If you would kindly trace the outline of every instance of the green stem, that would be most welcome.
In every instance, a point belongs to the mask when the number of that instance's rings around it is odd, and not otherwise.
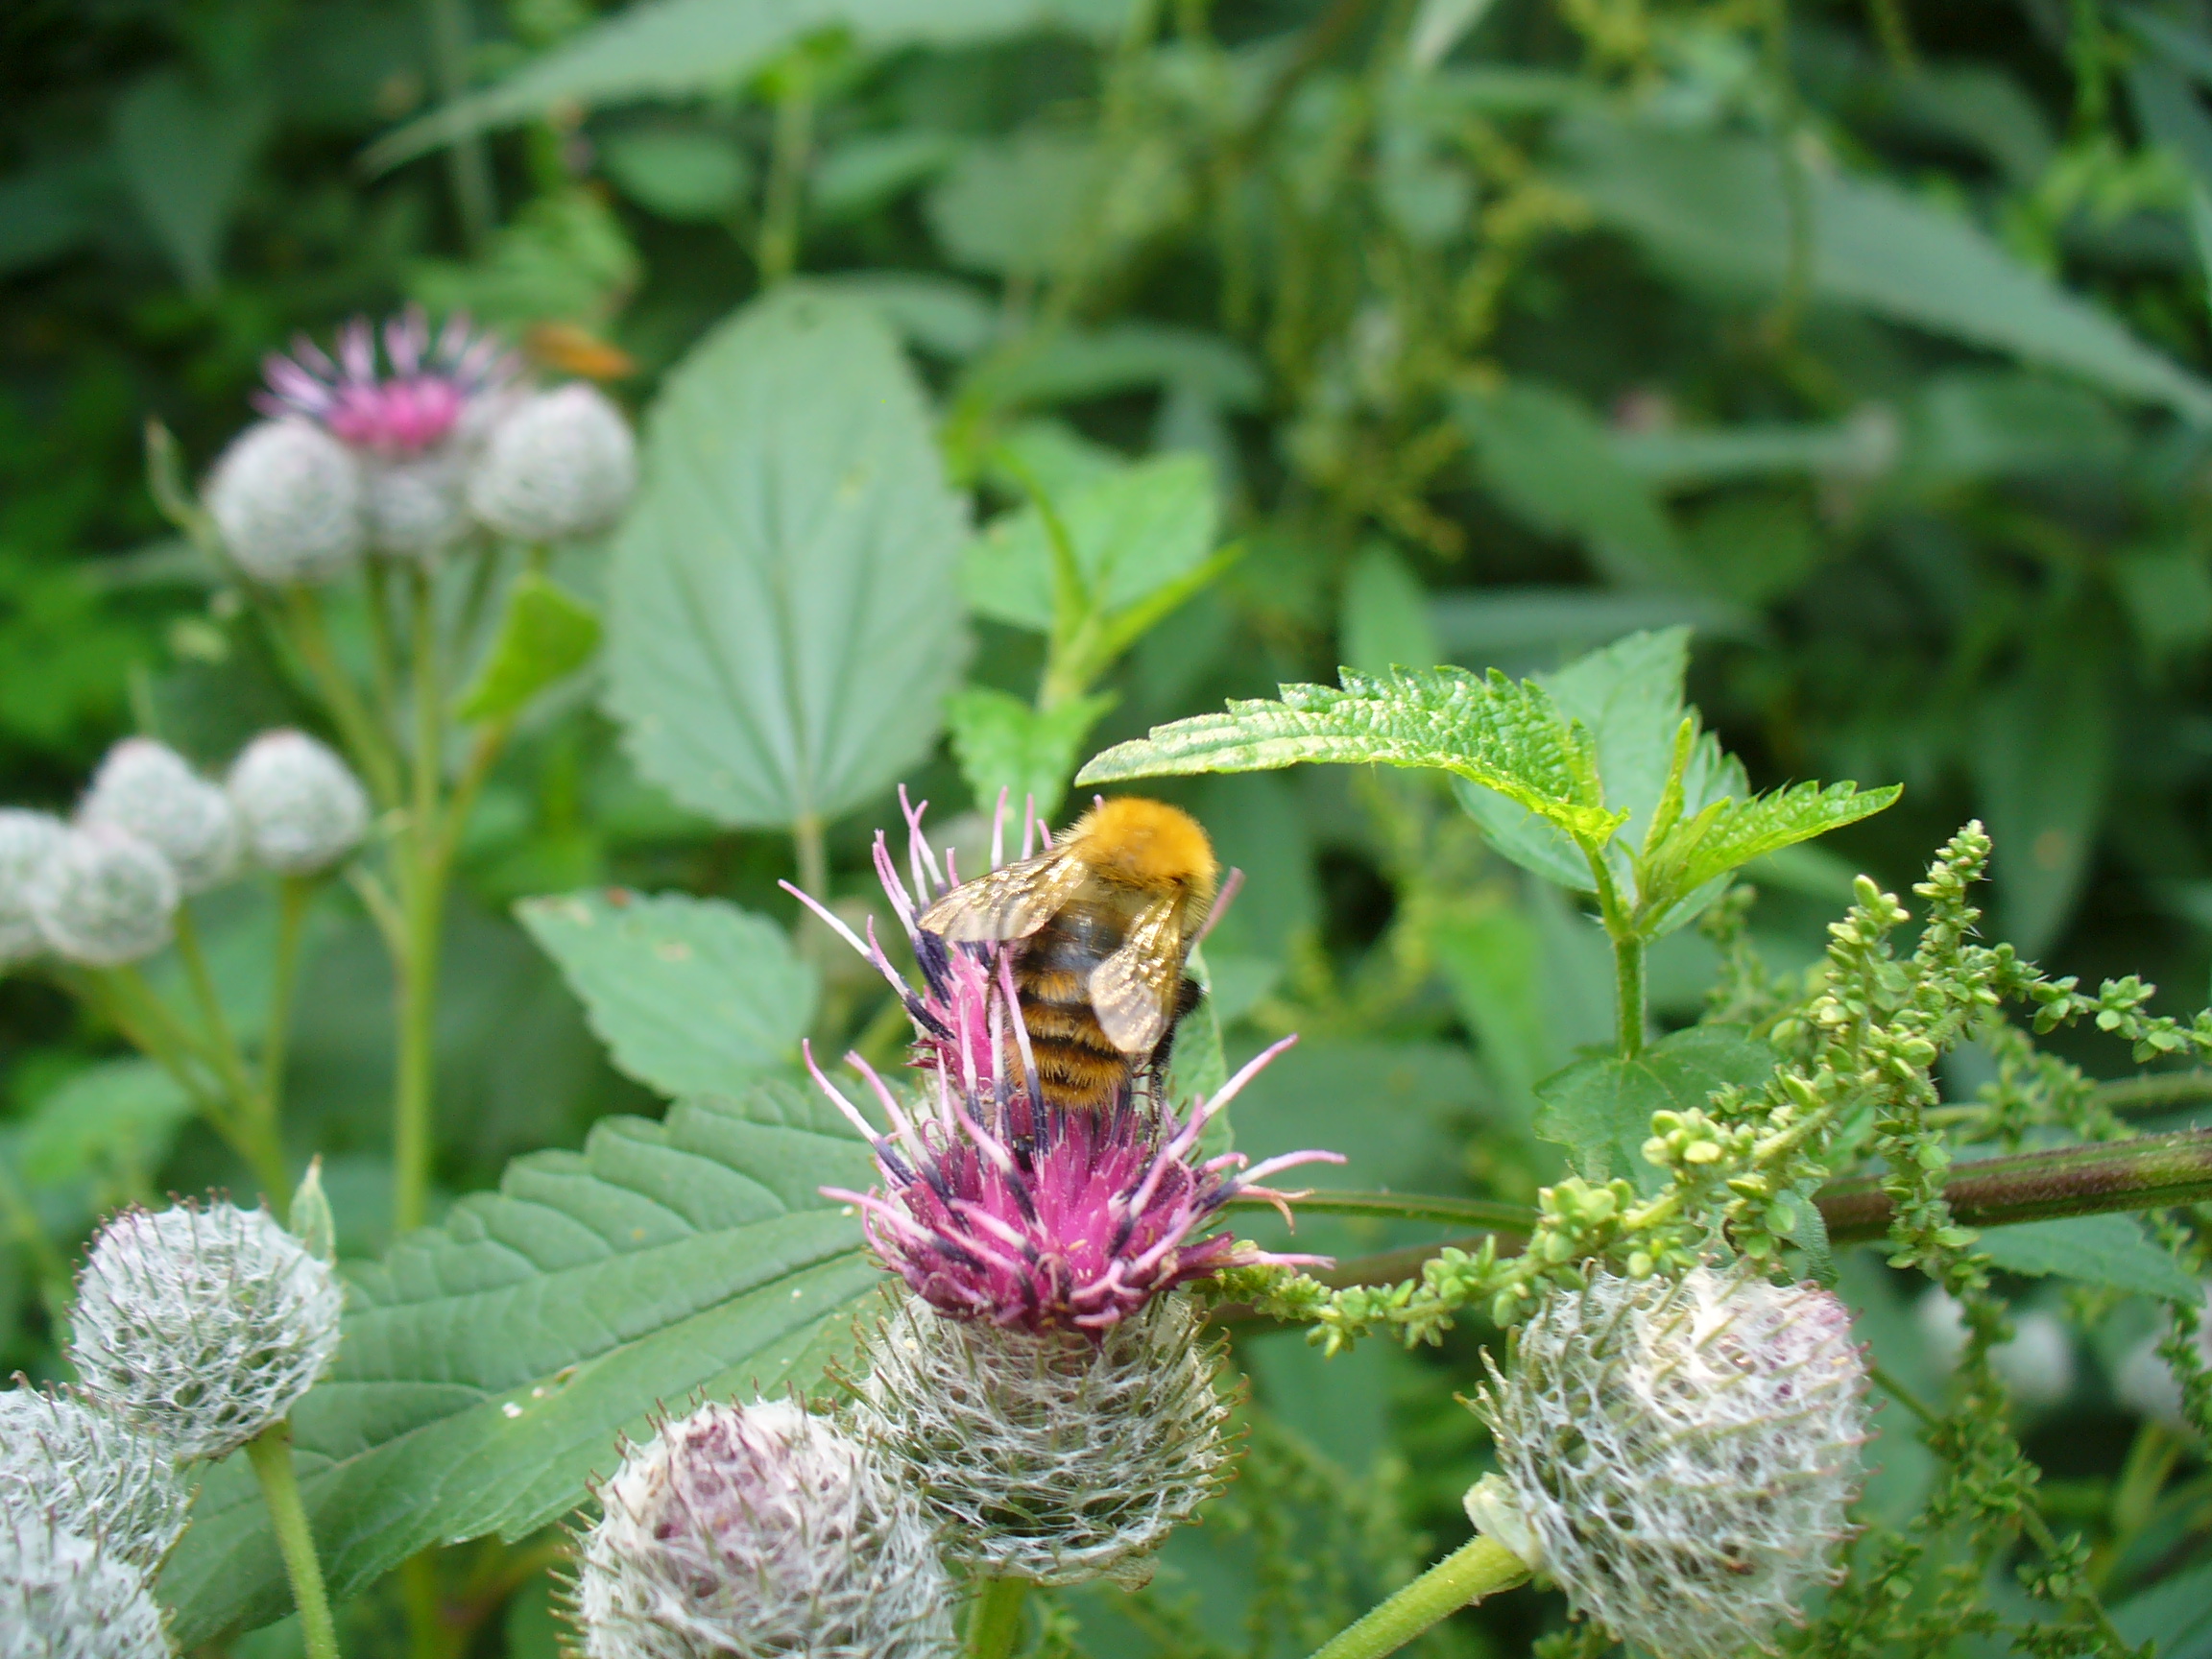
[[[787,82],[777,103],[769,176],[764,192],[761,226],[756,252],[762,288],[775,286],[792,274],[798,262],[803,185],[813,144],[814,98],[811,67],[794,60],[785,65]]]
[[[807,813],[795,820],[791,828],[800,887],[819,902],[830,902],[830,877],[824,824],[819,814]],[[798,926],[797,942],[803,957],[820,969],[825,969],[833,939],[828,927],[803,907]]]
[[[389,742],[373,721],[352,682],[338,661],[329,640],[318,599],[313,590],[297,585],[286,590],[288,634],[305,664],[344,740],[380,805],[387,807],[397,805],[401,795],[397,763]]]
[[[278,880],[279,918],[276,952],[272,973],[271,997],[262,1046],[261,1093],[272,1121],[280,1121],[292,1012],[296,996],[301,950],[306,914],[315,889],[311,878],[287,876]]]
[[[1022,1627],[1023,1604],[1028,1587],[1027,1580],[1014,1577],[985,1578],[971,1605],[962,1659],[1008,1659],[1018,1645]]]
[[[1312,1659],[1376,1659],[1398,1649],[1459,1608],[1523,1583],[1530,1577],[1529,1568],[1513,1552],[1488,1537],[1479,1535],[1317,1649]]]
[[[2117,1112],[2153,1112],[2212,1102],[2212,1070],[2197,1069],[2185,1071],[2156,1072],[2101,1083],[2092,1091],[2092,1105]]]
[[[188,903],[179,907],[174,925],[177,950],[207,1033],[215,1068],[229,1096],[233,1143],[248,1161],[274,1209],[281,1215],[292,1190],[273,1108],[253,1080],[234,1036],[198,936],[195,921]],[[157,1003],[158,998],[147,987],[146,998]]]
[[[289,1421],[277,1421],[246,1444],[249,1456],[259,1482],[296,1600],[307,1659],[339,1659],[336,1631],[312,1534],[299,1488],[292,1453],[292,1434]]]
[[[432,588],[428,571],[419,566],[411,571],[414,603],[412,637],[415,731],[412,801],[403,855],[410,866],[403,895],[404,950],[397,966],[397,1051],[395,1085],[395,1230],[405,1233],[424,1223],[433,1151],[436,1001],[446,871],[440,810],[444,733],[444,709]]]
[[[1618,1051],[1623,1059],[1637,1057],[1644,1046],[1646,1024],[1646,945],[1640,937],[1617,935],[1612,941],[1616,960]]]
[[[1439,1195],[1372,1191],[1317,1190],[1298,1200],[1297,1209],[1300,1214],[1337,1214],[1463,1223],[1517,1234],[1527,1234],[1534,1225],[1535,1212],[1526,1206],[1497,1201]],[[1257,1210],[1274,1208],[1270,1200],[1253,1195],[1231,1197],[1224,1208]]]
[[[477,249],[491,230],[494,214],[493,187],[488,150],[481,132],[469,132],[454,140],[447,148],[447,170],[464,236],[471,252]],[[424,0],[431,52],[441,100],[450,105],[466,90],[470,46],[468,13],[465,0]]]

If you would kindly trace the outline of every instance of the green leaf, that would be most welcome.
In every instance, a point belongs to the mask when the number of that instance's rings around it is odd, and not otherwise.
[[[2161,404],[2196,422],[2212,420],[2212,386],[2138,340],[2108,313],[2009,253],[1965,218],[1888,183],[1809,165],[1801,173],[1811,235],[1810,297],[2075,374],[2128,398]],[[1765,299],[1781,293],[1791,273],[1791,211],[1778,146],[1760,140],[1671,130],[1585,113],[1558,128],[1566,183],[1593,207],[1599,221],[1639,240],[1656,261],[1680,276],[1748,298]]]
[[[1714,1091],[1731,1083],[1750,1090],[1763,1084],[1777,1063],[1774,1051],[1735,1025],[1699,1025],[1671,1034],[1631,1059],[1593,1054],[1538,1084],[1536,1093],[1543,1105],[1534,1124],[1538,1135],[1568,1146],[1577,1173],[1594,1182],[1625,1175],[1644,1192],[1655,1191],[1665,1182],[1662,1172],[1643,1158],[1642,1147],[1650,1137],[1652,1114],[1662,1110],[1685,1111],[1704,1106]]]
[[[1169,1097],[1178,1110],[1187,1113],[1199,1098],[1211,1096],[1224,1085],[1228,1076],[1219,1009],[1216,1004],[1214,975],[1202,946],[1192,947],[1185,970],[1204,987],[1205,995],[1198,1006],[1176,1024],[1168,1070]],[[1203,1157],[1217,1157],[1234,1149],[1233,1104],[1214,1116],[1202,1138],[1200,1150]]]
[[[1634,632],[1686,625],[1706,638],[1745,639],[1757,637],[1762,625],[1755,614],[1733,603],[1695,593],[1529,587],[1450,590],[1433,596],[1431,613],[1445,658],[1465,661],[1553,663]]]
[[[516,713],[536,695],[584,666],[598,649],[602,631],[598,616],[590,608],[541,573],[528,570],[510,589],[498,631],[475,677],[455,705],[457,718],[478,723]]]
[[[98,1174],[128,1170],[149,1177],[164,1164],[175,1137],[196,1110],[190,1097],[170,1075],[151,1060],[131,1058],[105,1061],[84,1069],[40,1100],[22,1126],[16,1158],[23,1180],[37,1186],[57,1186]]]
[[[371,149],[364,161],[373,169],[384,170],[474,132],[518,124],[563,104],[597,108],[645,100],[673,100],[726,93],[804,36],[833,28],[847,34],[854,47],[873,54],[917,45],[953,46],[1026,33],[1066,19],[1076,8],[1050,0],[647,0],[594,22],[487,88],[466,95],[389,134]]]
[[[1408,36],[1407,51],[1408,64],[1419,74],[1430,71],[1480,24],[1491,9],[1492,0],[1422,0]]]
[[[2111,1622],[2126,1642],[2138,1646],[2154,1643],[2159,1659],[2208,1659],[2212,1654],[2212,1561],[2180,1568],[2156,1584],[2111,1607]]]
[[[1095,142],[1070,132],[1032,130],[968,150],[925,200],[925,218],[951,265],[1002,277],[1036,279],[1048,275],[1068,254],[1090,223],[1099,187],[1100,152]]]
[[[996,336],[1001,320],[996,307],[974,287],[957,278],[931,274],[866,271],[809,279],[818,291],[845,297],[869,304],[910,347],[940,358],[961,362],[982,351]]]
[[[1485,785],[1549,819],[1578,838],[1600,845],[1622,820],[1600,803],[1590,733],[1566,722],[1541,685],[1448,667],[1371,677],[1344,669],[1341,688],[1310,685],[1283,685],[1281,701],[1231,700],[1226,713],[1198,716],[1153,728],[1147,737],[1118,745],[1093,758],[1076,778],[1078,784],[1151,776],[1272,770],[1302,762],[1374,763],[1442,770]]]
[[[581,1501],[588,1476],[613,1472],[617,1434],[644,1435],[651,1411],[702,1393],[721,1399],[815,1387],[826,1364],[849,1349],[855,1311],[884,1276],[861,1252],[858,1219],[817,1192],[821,1185],[865,1188],[875,1177],[867,1150],[833,1108],[814,1092],[759,1082],[736,1101],[687,1102],[660,1123],[613,1118],[595,1125],[583,1153],[537,1152],[510,1164],[499,1191],[459,1199],[443,1227],[411,1235],[378,1265],[352,1270],[343,1338],[333,1370],[293,1412],[301,1482],[332,1596],[349,1599],[421,1548],[495,1533],[512,1541],[556,1520]],[[257,1488],[242,1455],[208,1471],[187,1533],[166,1565],[158,1590],[186,1647],[283,1615],[291,1600]]]
[[[760,1074],[793,1064],[817,1004],[817,978],[775,923],[724,902],[674,894],[637,896],[616,889],[525,900],[516,907],[520,922],[559,966],[618,1069],[669,1096],[737,1094]]]
[[[709,335],[669,377],[646,425],[642,489],[616,541],[610,587],[609,703],[639,771],[682,803],[729,826],[788,826],[805,817],[829,819],[869,801],[930,751],[965,649],[953,564],[966,532],[965,504],[948,486],[918,384],[888,331],[868,306],[790,286],[750,305]]]
[[[1684,817],[1639,862],[1643,877],[1638,904],[1648,925],[1647,937],[1658,937],[1701,909],[1700,891],[1748,861],[1801,843],[1887,808],[1903,791],[1896,785],[1861,792],[1852,781],[1825,785],[1808,781],[1746,799],[1722,799]]]
[[[640,280],[641,262],[613,204],[593,191],[579,187],[534,198],[493,234],[481,255],[470,261],[421,260],[410,269],[407,284],[414,297],[434,311],[466,310],[480,318],[519,327],[552,319],[591,326],[602,325],[621,308]]]
[[[1219,515],[1210,466],[1201,456],[1173,453],[1141,462],[1052,503],[1070,539],[1076,564],[1095,607],[1110,615],[1128,610],[1199,567],[1213,548]],[[1038,632],[1051,632],[1055,623],[1053,559],[1044,514],[1034,504],[998,518],[962,553],[961,589],[974,613]]]
[[[1975,1246],[2005,1271],[2029,1276],[2057,1275],[2131,1293],[2196,1304],[2202,1301],[2202,1290],[2168,1251],[2152,1241],[2135,1216],[2118,1213],[2056,1218],[1984,1230]]]
[[[633,200],[662,217],[682,222],[714,222],[728,219],[753,192],[755,172],[747,152],[731,135],[704,128],[656,125],[614,132],[597,144],[600,163],[608,176]]]
[[[1453,400],[1454,415],[1473,445],[1484,486],[1509,512],[1542,533],[1574,539],[1585,544],[1607,574],[1628,585],[1644,585],[1679,579],[1685,572],[1675,530],[1652,488],[1623,462],[1604,426],[1570,393],[1539,382],[1516,379],[1492,394],[1466,394]]]
[[[1393,666],[1431,667],[1444,660],[1430,612],[1429,593],[1402,557],[1386,543],[1375,542],[1363,550],[1347,574],[1339,626],[1339,647],[1342,662],[1364,674],[1383,674]]]
[[[115,104],[113,140],[117,163],[132,197],[187,288],[203,294],[216,287],[225,237],[255,157],[271,126],[272,105],[260,87],[215,98],[200,90],[180,71],[157,69],[133,84]]]
[[[1112,692],[1073,699],[1050,710],[1042,710],[1007,693],[991,687],[965,686],[946,702],[953,753],[980,810],[993,810],[1003,788],[1013,808],[1029,800],[1040,818],[1049,818],[1060,806],[1083,739],[1117,700]]]
[[[1222,409],[1250,410],[1261,407],[1265,396],[1265,379],[1247,352],[1232,341],[1197,329],[1124,320],[1093,329],[1067,327],[1042,335],[1022,350],[994,361],[969,383],[964,395],[992,406],[1037,405],[1084,400],[1163,386],[1190,388]]]

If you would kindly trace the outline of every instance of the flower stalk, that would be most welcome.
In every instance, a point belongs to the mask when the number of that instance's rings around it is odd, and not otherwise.
[[[317,1551],[297,1479],[289,1420],[277,1420],[248,1442],[246,1449],[272,1519],[272,1525],[294,1594],[307,1659],[338,1659],[339,1651],[334,1624]]]
[[[1009,1659],[1019,1643],[1028,1581],[1015,1576],[996,1576],[983,1578],[971,1605],[963,1647],[964,1659]]]
[[[1378,1659],[1400,1648],[1458,1609],[1528,1581],[1530,1567],[1498,1541],[1479,1534],[1337,1634],[1315,1652],[1312,1659]]]

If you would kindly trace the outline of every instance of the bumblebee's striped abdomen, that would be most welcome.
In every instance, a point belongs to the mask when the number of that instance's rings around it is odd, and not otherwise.
[[[1121,942],[1122,930],[1117,920],[1089,905],[1070,905],[1028,941],[1014,968],[1021,1016],[1028,1033],[1042,1091],[1047,1099],[1065,1107],[1100,1108],[1110,1106],[1130,1084],[1137,1065],[1106,1037],[1092,1007],[1088,989],[1090,974]]]

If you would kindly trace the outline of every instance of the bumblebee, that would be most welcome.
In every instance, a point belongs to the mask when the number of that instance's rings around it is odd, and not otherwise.
[[[1105,1109],[1125,1096],[1139,1074],[1165,1060],[1176,1023],[1195,1005],[1202,992],[1184,965],[1216,896],[1217,864],[1209,838],[1195,820],[1175,807],[1137,797],[1099,802],[1045,853],[994,871],[945,895],[919,919],[918,929],[952,945],[993,942],[1018,943],[1012,972],[1044,1100],[1066,1108]]]

